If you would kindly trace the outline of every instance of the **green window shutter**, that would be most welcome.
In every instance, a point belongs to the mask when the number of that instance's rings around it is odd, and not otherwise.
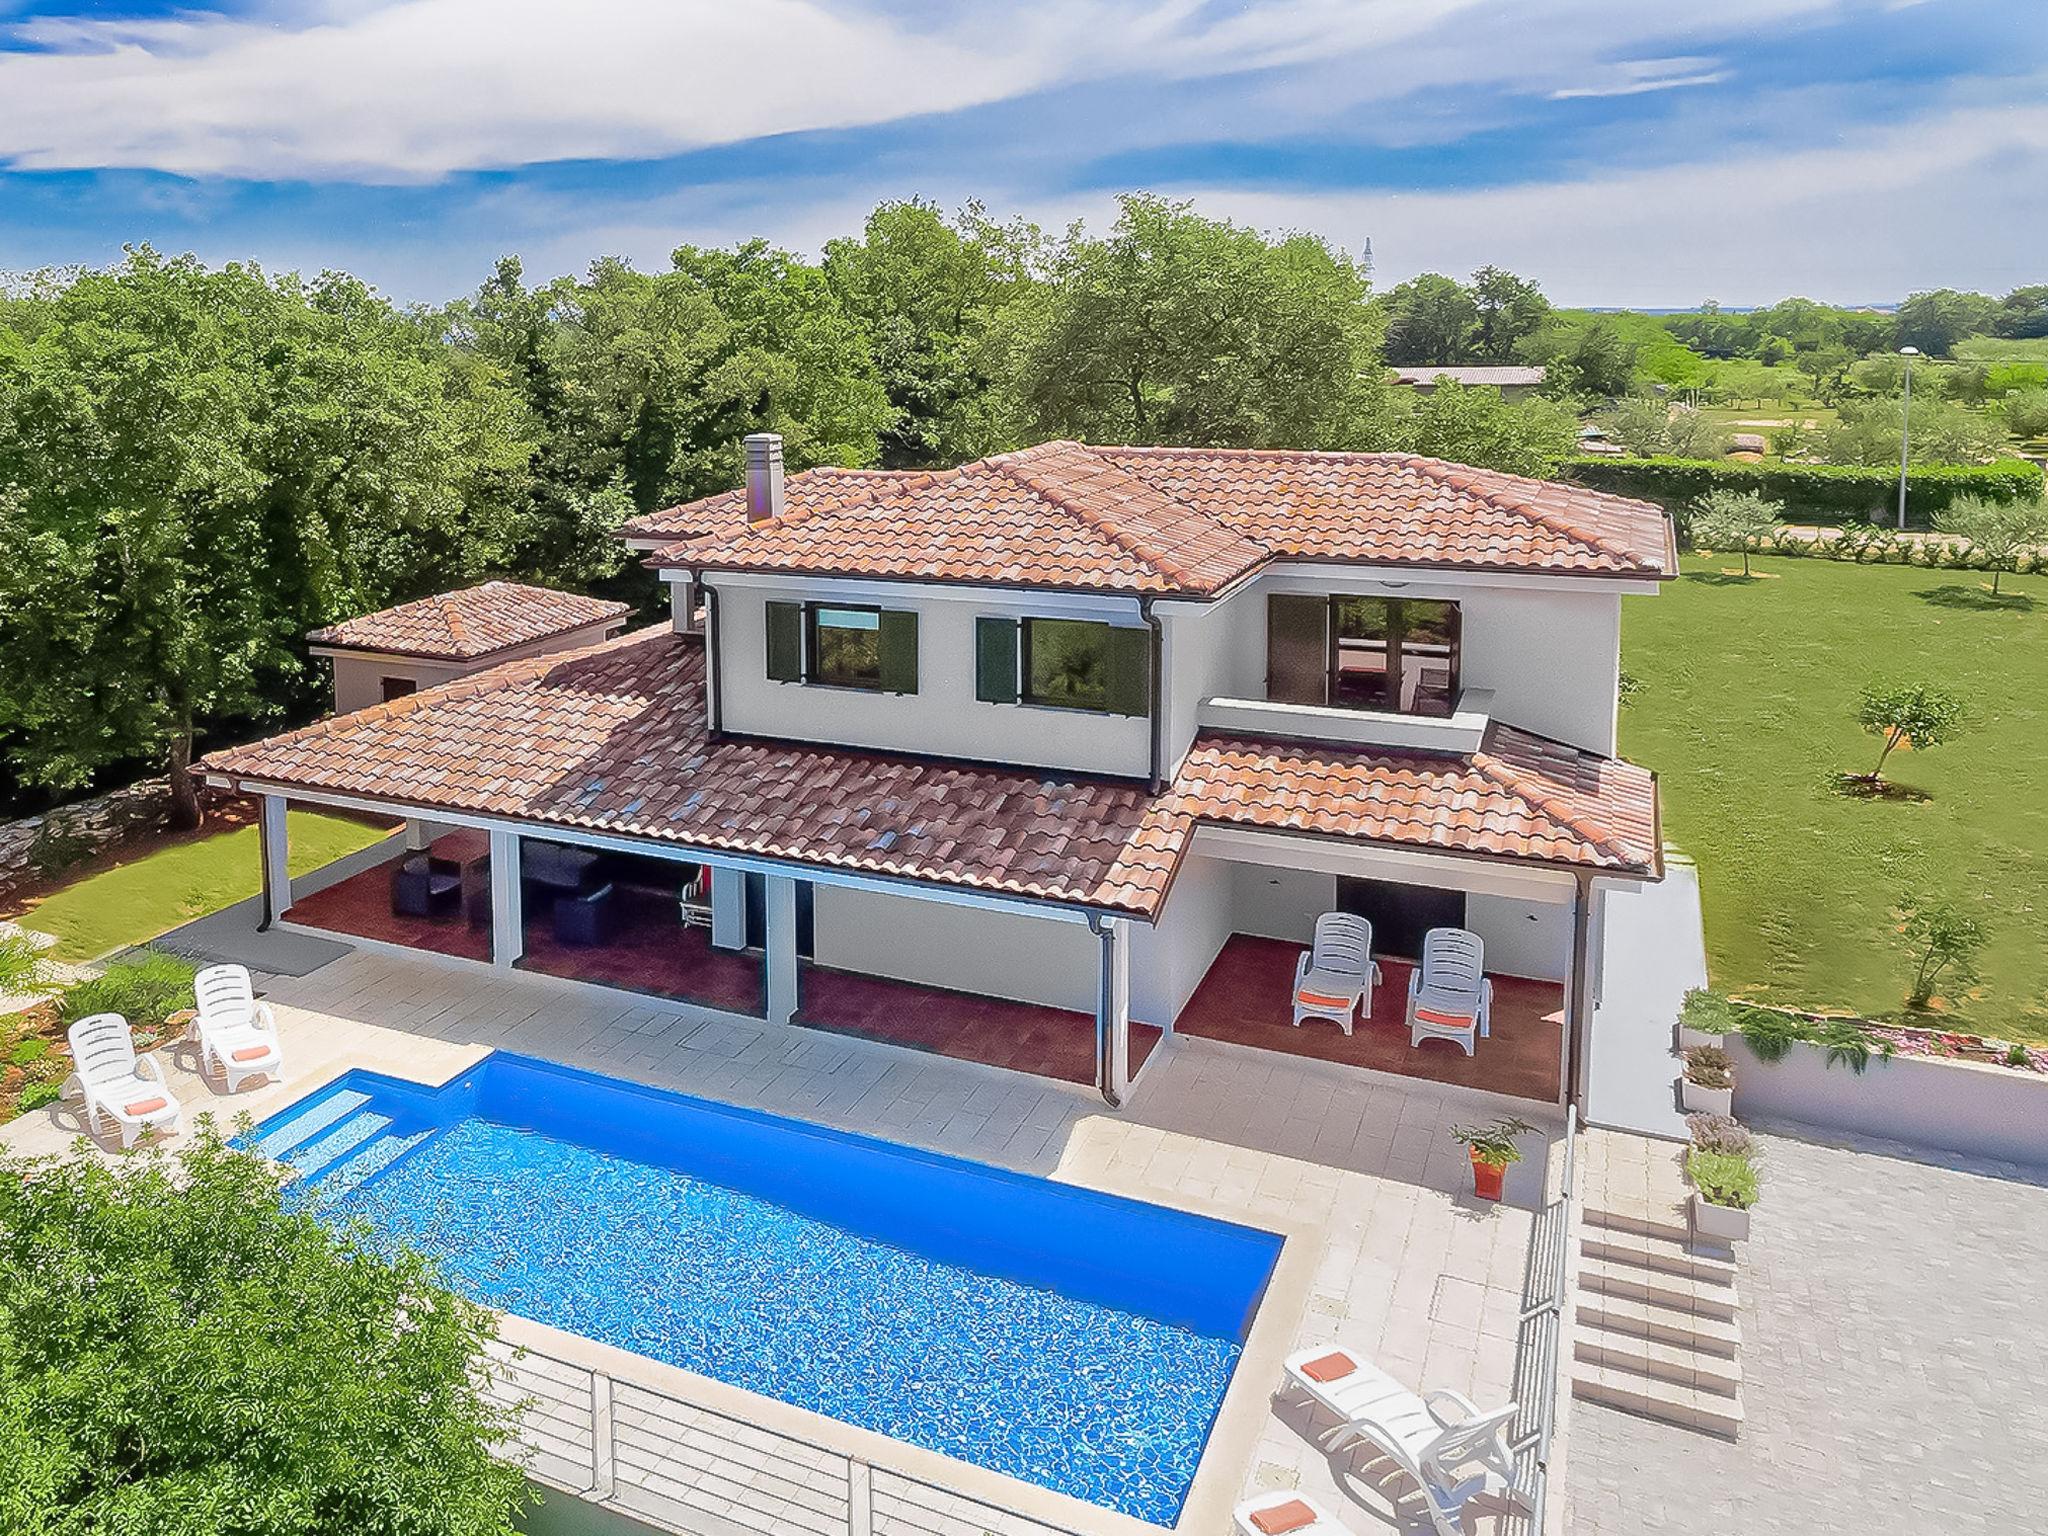
[[[1330,669],[1330,601],[1323,596],[1269,595],[1268,611],[1266,698],[1272,701],[1308,705],[1327,705]]]
[[[903,694],[915,694],[918,690],[918,614],[911,611],[884,611],[880,614],[879,633],[880,686],[883,690]]]
[[[1107,663],[1107,707],[1110,712],[1130,716],[1142,716],[1149,713],[1151,688],[1152,632],[1149,627],[1112,627],[1109,631]]]
[[[765,604],[766,622],[766,672],[769,680],[781,682],[800,682],[802,678],[802,604],[771,601]]]
[[[1015,620],[979,616],[976,620],[976,698],[981,701],[1008,704],[1017,702],[1018,625]]]

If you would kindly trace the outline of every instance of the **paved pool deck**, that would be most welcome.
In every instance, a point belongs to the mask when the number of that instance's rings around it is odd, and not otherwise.
[[[291,1080],[227,1096],[199,1078],[192,1046],[171,1050],[169,1079],[189,1114],[263,1117],[354,1066],[440,1083],[495,1048],[516,1050],[634,1080],[1282,1230],[1289,1236],[1289,1284],[1275,1286],[1219,1423],[1181,1528],[1220,1533],[1238,1496],[1280,1486],[1309,1491],[1359,1533],[1428,1528],[1415,1495],[1366,1454],[1324,1455],[1297,1405],[1273,1401],[1278,1359],[1291,1349],[1342,1340],[1414,1387],[1453,1387],[1487,1406],[1509,1398],[1531,1229],[1553,1162],[1532,1137],[1498,1207],[1471,1198],[1469,1166],[1451,1126],[1530,1106],[1451,1086],[1391,1078],[1207,1040],[1176,1040],[1163,1048],[1129,1110],[1114,1114],[1089,1090],[991,1067],[517,973],[485,976],[416,958],[359,950],[302,975],[258,978],[279,1017]],[[0,1143],[19,1153],[61,1153],[78,1143],[76,1107],[56,1105],[0,1128]],[[1476,1535],[1516,1529],[1521,1522],[1504,1508],[1476,1511]],[[260,966],[261,936],[245,952]]]

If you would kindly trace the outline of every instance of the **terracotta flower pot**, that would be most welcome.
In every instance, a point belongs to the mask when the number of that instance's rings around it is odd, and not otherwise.
[[[1473,1169],[1475,1192],[1478,1198],[1497,1201],[1502,1198],[1506,1164],[1495,1164],[1483,1160],[1480,1153],[1475,1148],[1470,1154]]]

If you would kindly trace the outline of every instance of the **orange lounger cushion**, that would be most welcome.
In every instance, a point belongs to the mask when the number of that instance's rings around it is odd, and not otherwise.
[[[266,1045],[256,1045],[236,1050],[231,1053],[231,1059],[238,1062],[256,1060],[268,1056],[271,1052],[271,1048]]]
[[[1313,1509],[1302,1500],[1294,1499],[1251,1512],[1250,1522],[1266,1536],[1279,1536],[1313,1525],[1317,1518]]]
[[[1334,1352],[1305,1363],[1301,1368],[1302,1374],[1319,1383],[1325,1383],[1339,1379],[1354,1372],[1358,1368],[1352,1358],[1341,1352]]]
[[[140,1117],[149,1115],[167,1108],[168,1102],[163,1096],[152,1096],[129,1103],[123,1106],[125,1113],[131,1116]]]
[[[1475,1026],[1476,1015],[1443,1012],[1431,1009],[1417,1008],[1414,1013],[1417,1020],[1437,1027],[1471,1031]]]
[[[1297,994],[1297,1001],[1304,1006],[1315,1008],[1326,1008],[1336,1010],[1343,1010],[1357,1006],[1355,1000],[1343,997],[1334,997],[1323,994],[1306,991],[1302,991]]]

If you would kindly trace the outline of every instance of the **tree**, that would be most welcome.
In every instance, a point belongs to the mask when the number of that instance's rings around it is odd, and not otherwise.
[[[1956,341],[1991,330],[2000,307],[1986,295],[1942,289],[1915,293],[1900,305],[1896,315],[1896,343],[1900,346],[1912,345],[1931,357],[1948,357]]]
[[[1978,980],[1977,958],[1987,938],[1983,923],[1949,903],[1922,896],[1909,896],[1900,903],[1901,932],[1915,970],[1908,991],[1908,1005],[1916,1009],[1927,1007],[1944,972],[1952,988],[1966,988]]]
[[[1479,308],[1471,293],[1451,277],[1426,272],[1389,290],[1379,304],[1385,315],[1385,358],[1390,363],[1408,365],[1456,364],[1468,356],[1468,341],[1479,321]]]
[[[1188,204],[1126,195],[1116,225],[1105,239],[1073,229],[1051,257],[1051,285],[1018,334],[1017,394],[1025,428],[1033,436],[1070,435],[1100,442],[1251,447],[1318,447],[1335,445],[1383,389],[1377,364],[1378,330],[1361,270],[1340,252],[1305,234],[1270,240],[1252,229],[1195,215]]]
[[[871,355],[897,417],[881,434],[880,461],[886,467],[949,466],[1013,444],[1002,439],[996,387],[1003,364],[1003,310],[1034,288],[1042,241],[1036,229],[1026,224],[996,226],[973,204],[950,224],[930,202],[882,203],[869,215],[862,238],[834,240],[826,246],[823,271],[843,310],[865,330]]]
[[[1972,551],[1989,563],[1993,574],[1992,592],[1997,596],[2002,573],[2017,573],[2022,557],[2048,545],[2048,498],[2019,501],[1995,501],[1977,495],[1958,496],[1933,517],[1937,531],[1966,540]]]
[[[2017,438],[2026,439],[2048,436],[2048,389],[2034,388],[2009,394],[1999,404],[1999,415],[2007,431]]]
[[[516,517],[507,506],[531,455],[514,399],[492,372],[458,370],[423,332],[354,280],[333,273],[309,283],[234,264],[216,271],[140,247],[116,268],[45,287],[34,339],[0,346],[0,656],[0,736],[23,779],[67,791],[114,765],[153,759],[169,772],[176,824],[196,825],[199,805],[189,771],[197,736],[215,722],[273,717],[302,697],[301,636],[310,627],[506,567],[516,544]]]
[[[1550,315],[1550,304],[1535,284],[1490,264],[1473,273],[1469,292],[1475,310],[1469,354],[1487,362],[1508,362],[1518,355],[1519,346],[1542,327]]]
[[[1992,327],[1997,336],[2009,338],[2048,337],[2048,283],[2016,287],[2001,300]]]
[[[1891,752],[1902,744],[1918,752],[1947,743],[1961,733],[1964,721],[1964,706],[1959,696],[1935,684],[1893,682],[1873,684],[1863,691],[1858,719],[1865,729],[1881,736],[1880,756],[1866,780],[1873,785],[1881,783],[1884,764]]]
[[[1543,364],[1550,370],[1549,385],[1568,394],[1619,399],[1629,394],[1634,384],[1639,347],[1623,334],[1612,316],[1553,317],[1551,321],[1523,342],[1521,352],[1530,361]]]
[[[509,1426],[483,1393],[474,1368],[494,1326],[488,1311],[439,1289],[427,1261],[410,1253],[378,1254],[281,1205],[273,1173],[255,1157],[229,1150],[207,1122],[176,1160],[159,1153],[110,1166],[96,1159],[0,1160],[0,1468],[0,1530],[8,1533],[152,1531],[188,1536],[508,1536],[528,1497],[523,1475],[488,1450]]]
[[[1983,463],[1997,457],[2005,441],[1997,425],[1982,413],[1916,391],[1911,406],[1909,447],[1913,463]],[[1896,398],[1843,403],[1837,421],[1819,430],[1816,447],[1824,463],[1857,465],[1897,465],[1901,438],[1901,402]]]
[[[1558,401],[1539,397],[1508,403],[1495,388],[1461,386],[1446,380],[1426,395],[1402,390],[1384,415],[1368,425],[1368,437],[1352,446],[1395,450],[1533,477],[1546,476],[1577,447],[1577,421],[1570,409]]]
[[[1697,502],[1690,521],[1691,538],[1697,547],[1742,553],[1744,578],[1751,576],[1750,557],[1753,550],[1766,547],[1784,520],[1784,506],[1753,492],[1721,488],[1709,493]]]
[[[1725,450],[1726,433],[1705,414],[1690,406],[1669,406],[1658,399],[1630,395],[1599,417],[1608,435],[1638,457],[1666,455],[1687,458],[1719,457]]]

